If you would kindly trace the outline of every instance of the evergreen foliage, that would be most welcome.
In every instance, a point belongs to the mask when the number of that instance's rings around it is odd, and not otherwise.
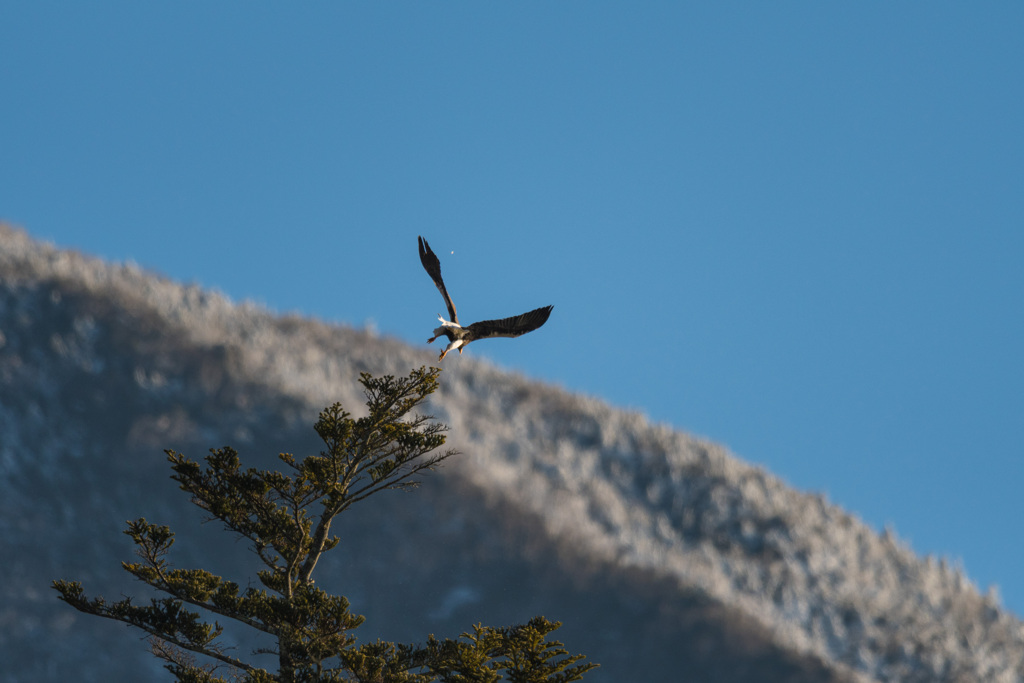
[[[243,468],[237,452],[230,448],[212,449],[204,467],[175,451],[166,451],[175,479],[197,505],[231,532],[248,540],[263,566],[257,573],[261,587],[240,585],[202,569],[175,569],[167,559],[176,538],[170,528],[140,519],[129,522],[125,533],[134,541],[139,561],[121,563],[126,571],[164,595],[139,606],[129,597],[110,604],[101,597],[89,598],[78,581],[53,581],[60,599],[83,612],[124,622],[149,634],[152,651],[180,682],[195,683],[235,680],[257,683],[324,683],[342,681],[412,683],[490,683],[504,678],[515,683],[562,683],[578,680],[597,664],[580,662],[584,655],[569,656],[560,642],[546,638],[561,625],[539,616],[522,625],[500,628],[477,625],[458,639],[428,637],[425,646],[380,641],[358,645],[354,631],[365,619],[350,612],[347,598],[329,594],[314,585],[313,574],[322,555],[338,546],[339,538],[330,534],[332,521],[352,505],[380,491],[416,487],[419,475],[457,453],[453,450],[437,451],[445,442],[446,425],[412,411],[437,389],[440,368],[420,368],[401,378],[360,373],[369,414],[356,420],[337,403],[322,411],[314,428],[326,446],[318,455],[299,460],[289,453],[278,456],[291,473]],[[277,656],[277,674],[232,654],[219,640],[224,631],[218,616],[266,634],[273,646],[252,654]]]

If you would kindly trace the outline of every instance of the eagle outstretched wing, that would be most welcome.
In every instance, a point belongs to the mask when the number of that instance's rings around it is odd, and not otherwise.
[[[471,339],[480,339],[492,337],[516,337],[534,330],[543,325],[548,319],[554,306],[544,306],[520,315],[502,319],[475,322],[468,327]]]
[[[420,236],[418,238],[420,259],[424,268],[440,292],[445,302],[451,322],[458,324],[456,309],[454,304],[446,289],[441,273],[440,261],[425,239]]]

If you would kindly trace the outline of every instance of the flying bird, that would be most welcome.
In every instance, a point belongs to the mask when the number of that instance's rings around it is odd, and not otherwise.
[[[442,278],[439,260],[425,239],[420,236],[418,240],[420,260],[424,268],[440,292],[446,304],[450,320],[446,320],[439,314],[441,326],[434,329],[433,336],[426,343],[431,343],[440,336],[445,335],[450,343],[440,354],[439,361],[443,359],[449,351],[457,349],[461,355],[464,346],[475,340],[493,337],[516,337],[539,328],[547,321],[553,306],[545,306],[514,317],[476,322],[464,328],[459,324],[455,306],[447,291]]]

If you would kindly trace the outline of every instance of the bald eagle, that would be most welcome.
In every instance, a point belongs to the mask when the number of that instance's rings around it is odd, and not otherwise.
[[[446,320],[439,314],[441,326],[434,329],[433,336],[426,343],[431,343],[441,335],[446,336],[450,343],[440,354],[439,361],[443,359],[450,350],[458,349],[461,355],[464,346],[473,341],[493,337],[516,337],[539,328],[547,321],[553,306],[545,306],[514,317],[476,322],[464,328],[459,324],[455,306],[446,290],[442,277],[439,260],[424,238],[418,237],[420,261],[440,292],[446,304],[451,321]]]

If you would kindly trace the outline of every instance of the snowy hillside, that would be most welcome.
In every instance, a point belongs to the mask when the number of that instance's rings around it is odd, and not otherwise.
[[[762,469],[745,464],[716,445],[647,421],[644,417],[465,358],[448,358],[430,411],[451,427],[451,444],[462,452],[416,493],[383,495],[352,519],[343,538],[361,557],[334,566],[337,587],[385,638],[416,641],[431,632],[453,635],[479,621],[498,625],[540,614],[565,622],[559,639],[603,666],[586,680],[957,681],[1024,682],[1024,624],[1001,608],[995,595],[982,595],[957,566],[916,555],[888,531],[881,535],[818,495],[796,491]],[[119,531],[125,519],[141,516],[170,523],[185,538],[197,518],[167,477],[162,448],[182,450],[199,459],[206,448],[228,444],[267,463],[280,449],[298,453],[313,442],[310,426],[319,408],[339,400],[355,413],[361,405],[358,372],[401,374],[436,360],[436,354],[364,332],[271,312],[155,276],[130,265],[113,265],[35,242],[22,232],[0,225],[0,542],[7,558],[0,566],[0,666],[0,679],[14,681],[158,676],[136,635],[111,624],[94,624],[58,602],[47,584],[54,578],[81,578],[89,590],[135,592],[116,564],[130,552]],[[211,541],[185,552],[182,562],[206,563],[217,536],[207,528]],[[245,571],[244,561],[217,557],[225,572]]]

